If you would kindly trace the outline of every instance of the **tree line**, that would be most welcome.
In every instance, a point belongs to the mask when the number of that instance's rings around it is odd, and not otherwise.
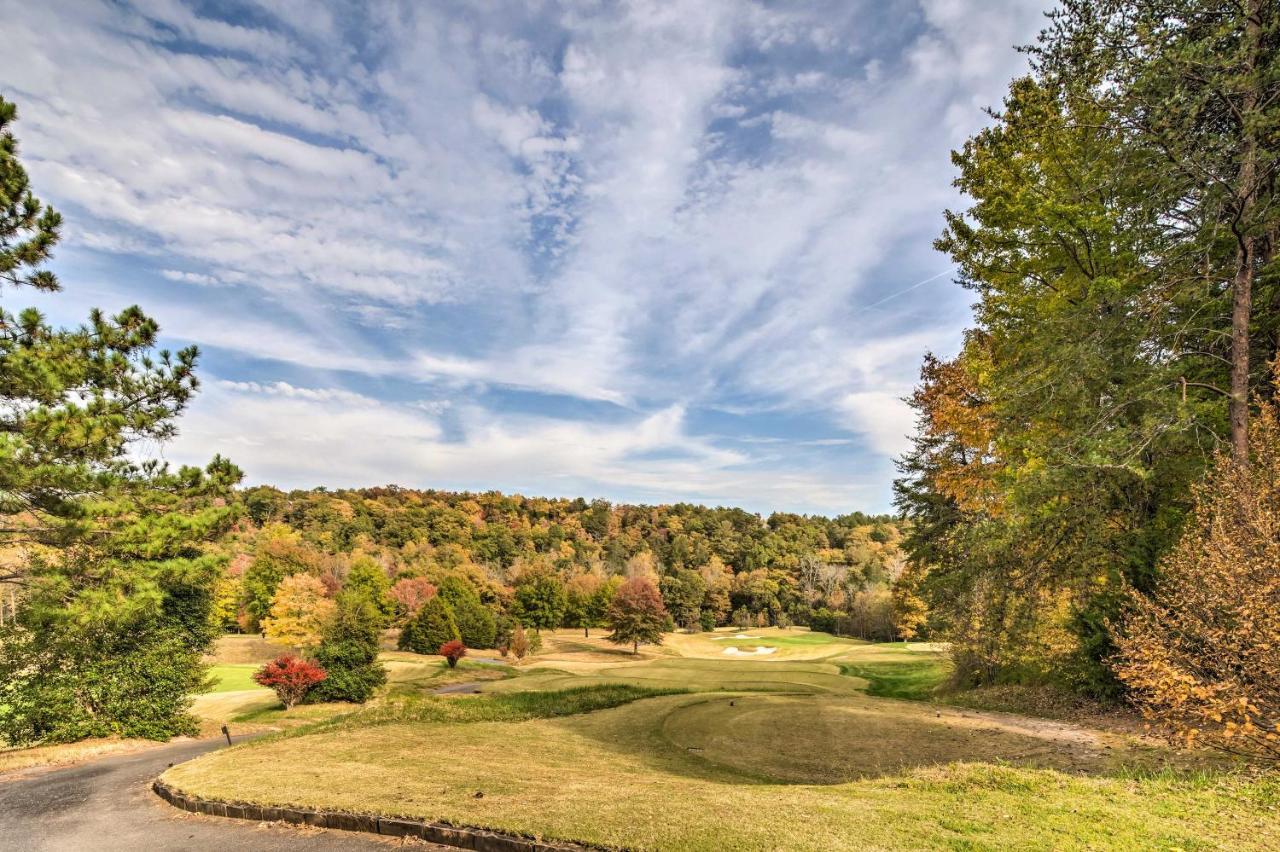
[[[927,607],[930,628],[953,643],[961,683],[1052,683],[1096,696],[1150,699],[1153,682],[1166,678],[1275,708],[1276,670],[1262,666],[1259,609],[1280,610],[1274,565],[1248,585],[1209,570],[1206,518],[1243,517],[1218,505],[1230,482],[1273,454],[1274,428],[1250,429],[1275,396],[1271,374],[1280,346],[1280,209],[1275,198],[1280,145],[1280,6],[1262,1],[1064,0],[1027,53],[1032,70],[1012,83],[992,122],[952,155],[969,207],[949,213],[937,247],[951,257],[976,300],[973,323],[956,358],[927,357],[911,402],[919,418],[913,448],[901,459],[896,501],[906,521],[907,584]],[[1225,635],[1236,636],[1238,670],[1229,689],[1188,659],[1150,669],[1154,656],[1180,644],[1222,648]],[[1178,584],[1198,585],[1201,615],[1167,610],[1163,638],[1150,621],[1154,601],[1191,601]],[[1271,548],[1276,533],[1255,518],[1228,535],[1255,535],[1256,548]],[[1219,606],[1216,635],[1174,634]]]

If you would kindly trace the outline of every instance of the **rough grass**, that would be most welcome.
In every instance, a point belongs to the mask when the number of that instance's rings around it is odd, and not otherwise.
[[[156,742],[148,740],[109,738],[97,738],[74,743],[7,749],[0,749],[0,774],[35,767],[68,765],[103,756],[134,751],[155,746]]]

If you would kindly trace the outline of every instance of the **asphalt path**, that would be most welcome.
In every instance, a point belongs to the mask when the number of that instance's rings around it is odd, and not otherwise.
[[[29,770],[0,776],[0,852],[83,852],[93,850],[287,850],[291,852],[329,852],[333,850],[386,850],[399,846],[422,850],[444,850],[450,847],[346,832],[260,823],[186,813],[160,800],[149,787],[154,779],[171,766],[226,745],[223,740],[185,740],[121,755],[109,756],[79,765],[49,770]]]

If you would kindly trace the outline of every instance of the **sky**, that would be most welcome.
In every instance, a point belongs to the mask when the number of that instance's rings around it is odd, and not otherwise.
[[[135,451],[180,465],[226,454],[246,471],[246,483],[286,487],[399,485],[662,503],[680,501],[821,514],[891,510],[893,459],[907,447],[914,420],[905,403],[925,353],[954,354],[972,302],[933,243],[947,209],[962,207],[948,153],[981,127],[1026,59],[1015,51],[1045,23],[1038,0],[427,2],[0,0],[6,47],[0,54],[0,94],[18,103],[20,151],[38,195],[64,213],[64,237],[52,266],[66,289],[55,296],[5,293],[65,324],[137,303],[160,322],[165,346],[199,345],[202,386],[172,442]]]

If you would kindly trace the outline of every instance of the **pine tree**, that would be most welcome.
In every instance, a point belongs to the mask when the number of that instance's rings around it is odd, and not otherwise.
[[[314,654],[314,661],[326,670],[326,678],[311,689],[307,696],[308,701],[344,701],[364,703],[387,681],[386,669],[378,660],[379,643],[378,612],[367,596],[360,592],[344,591],[337,596],[336,612],[324,629],[321,642]]]
[[[482,602],[474,588],[466,581],[458,577],[448,577],[439,585],[438,595],[449,604],[453,612],[461,640],[468,648],[477,649],[493,648],[495,643],[497,627],[494,615]]]
[[[402,650],[408,650],[421,654],[433,655],[439,653],[439,648],[450,641],[461,639],[451,606],[440,597],[436,596],[427,601],[421,608],[418,613],[404,628],[399,639],[398,647]]]
[[[0,307],[0,546],[21,557],[0,573],[0,583],[18,587],[18,612],[0,631],[0,738],[16,744],[62,741],[112,734],[157,738],[196,731],[187,708],[206,675],[200,659],[214,638],[213,605],[219,562],[207,553],[207,544],[227,529],[235,512],[213,499],[227,496],[241,473],[219,457],[204,470],[132,464],[125,451],[136,440],[164,441],[175,433],[176,419],[197,387],[194,346],[177,353],[153,351],[159,327],[136,306],[109,317],[95,309],[84,326],[55,329],[33,307],[14,314]],[[34,198],[12,134],[15,106],[0,98],[0,285],[54,292],[61,284],[43,267],[58,239],[61,218]]]

